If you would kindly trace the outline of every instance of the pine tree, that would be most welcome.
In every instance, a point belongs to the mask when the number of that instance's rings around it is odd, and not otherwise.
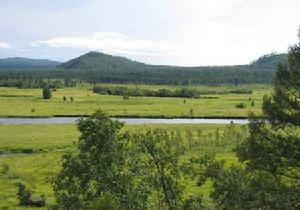
[[[49,86],[47,85],[46,84],[43,88],[43,98],[46,99],[50,99],[52,96],[52,92]]]

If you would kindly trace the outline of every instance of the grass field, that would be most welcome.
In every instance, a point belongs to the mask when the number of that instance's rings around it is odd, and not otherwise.
[[[53,194],[50,182],[51,178],[59,171],[60,162],[61,155],[67,152],[75,151],[75,147],[79,134],[75,125],[66,124],[64,125],[0,125],[0,151],[3,153],[0,156],[0,209],[24,209],[24,207],[18,207],[18,203],[16,195],[17,191],[17,183],[21,182],[26,184],[33,192],[35,196],[45,195],[49,204],[53,202]],[[237,138],[244,138],[247,132],[241,126],[235,125],[211,125],[199,124],[197,125],[149,125],[125,126],[123,130],[138,131],[157,128],[166,129],[170,131],[179,131],[185,144],[191,145],[188,150],[187,156],[195,156],[206,153],[216,153],[218,158],[225,159],[229,162],[237,160],[232,152],[232,148],[237,144]],[[32,149],[32,153],[15,153],[23,150],[21,149]],[[189,184],[189,190],[192,192],[199,189],[191,184]],[[217,131],[221,134],[221,138],[217,139],[216,135]],[[191,132],[193,136],[188,136],[187,132]],[[9,168],[4,170],[5,166]],[[209,207],[209,198],[207,204]]]
[[[88,115],[94,112],[94,110],[100,108],[113,116],[158,117],[247,117],[250,111],[257,114],[261,112],[261,108],[263,95],[271,93],[271,86],[267,85],[246,85],[242,87],[253,91],[252,94],[222,94],[206,95],[202,98],[198,99],[168,98],[150,97],[132,97],[128,100],[123,100],[123,96],[100,95],[92,92],[92,87],[87,85],[79,87],[59,89],[53,93],[53,97],[49,100],[42,99],[42,89],[36,89],[0,88],[0,116],[42,116],[65,115]],[[238,87],[232,86],[220,86],[216,87],[198,86],[192,86],[191,88],[203,91],[207,90],[216,91],[234,90]],[[137,87],[144,88],[155,89],[164,88],[171,89],[178,88],[178,86],[166,86],[140,85]],[[242,109],[235,106],[239,103],[244,103],[247,107]],[[254,102],[254,107],[251,106],[252,99]],[[68,101],[63,101],[64,95]],[[126,86],[135,87],[135,85],[124,85]],[[69,98],[73,97],[73,103]]]

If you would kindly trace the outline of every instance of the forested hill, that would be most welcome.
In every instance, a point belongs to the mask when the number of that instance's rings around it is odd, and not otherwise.
[[[277,64],[280,62],[286,62],[287,58],[287,54],[271,54],[263,56],[247,65],[223,66],[191,67],[183,67],[156,65],[150,65],[130,60],[126,58],[109,55],[97,52],[90,52],[60,65],[70,75],[75,78],[80,78],[88,81],[101,82],[132,83],[165,84],[207,84],[250,83],[271,83]]]
[[[0,69],[29,69],[43,67],[51,67],[59,65],[60,63],[58,62],[46,59],[34,59],[19,57],[12,57],[14,58],[10,58],[0,59]]]
[[[280,54],[276,54],[272,53],[272,54],[265,55],[256,60],[251,63],[252,66],[258,68],[267,68],[273,70],[275,69],[277,65],[281,62],[282,63],[286,63],[287,61],[287,54],[284,53]]]
[[[146,65],[123,57],[115,56],[110,55],[98,52],[93,52],[93,51],[71,60],[65,63],[61,64],[61,68],[62,67],[66,69],[83,69],[92,70],[96,69],[101,70],[105,69],[110,70],[108,69],[138,68],[145,68]]]
[[[248,65],[219,66],[213,66],[185,67],[181,67],[161,65],[150,65],[139,62],[133,61],[124,57],[114,56],[98,52],[93,52],[93,51],[73,59],[60,65],[65,69],[76,69],[97,70],[101,71],[105,70],[109,70],[134,69],[142,71],[151,69],[155,70],[156,69],[167,69],[165,70],[174,69],[194,70],[197,69],[201,70],[204,69],[224,69],[237,68],[235,67],[241,68],[243,67],[248,68],[249,66],[253,69],[264,69],[275,70],[279,62],[284,63],[287,61],[287,54],[281,53],[283,54],[274,54],[274,53],[262,56]]]
[[[57,66],[57,62],[42,60],[40,63],[50,65],[46,68],[34,68],[30,71],[0,71],[0,85],[3,84],[19,83],[24,83],[23,80],[29,80],[58,79],[79,80],[92,83],[126,83],[149,84],[189,85],[210,85],[256,83],[271,83],[273,78],[276,67],[279,62],[286,62],[287,58],[287,54],[271,54],[263,56],[249,64],[245,65],[225,66],[189,67],[168,66],[158,65],[150,65],[138,62],[122,57],[114,56],[97,52],[90,52]],[[32,60],[31,65],[36,66],[41,65],[37,60]],[[24,59],[29,63],[30,64],[29,60]],[[13,62],[10,63],[12,67]]]

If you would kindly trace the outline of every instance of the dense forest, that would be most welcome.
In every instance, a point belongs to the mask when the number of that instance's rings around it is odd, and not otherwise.
[[[287,54],[271,54],[263,56],[248,65],[224,66],[190,67],[163,66],[161,65],[150,65],[130,60],[126,58],[109,55],[97,52],[90,52],[86,54],[62,64],[54,66],[51,62],[43,66],[35,65],[20,65],[16,67],[11,66],[6,68],[0,68],[0,86],[16,86],[26,88],[41,86],[44,82],[34,82],[43,80],[52,79],[74,80],[92,83],[125,83],[148,84],[190,85],[208,85],[231,84],[271,83],[273,78],[276,67],[279,63],[285,63],[287,59]]]

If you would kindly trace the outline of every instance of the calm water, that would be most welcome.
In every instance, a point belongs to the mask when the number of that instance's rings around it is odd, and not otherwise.
[[[117,120],[118,120],[127,124],[228,124],[232,122],[238,124],[247,124],[249,120],[245,119],[183,119],[179,118],[169,119],[160,119],[140,118],[111,118]],[[0,118],[0,124],[58,124],[75,123],[80,118],[76,117],[52,117],[50,118]]]

